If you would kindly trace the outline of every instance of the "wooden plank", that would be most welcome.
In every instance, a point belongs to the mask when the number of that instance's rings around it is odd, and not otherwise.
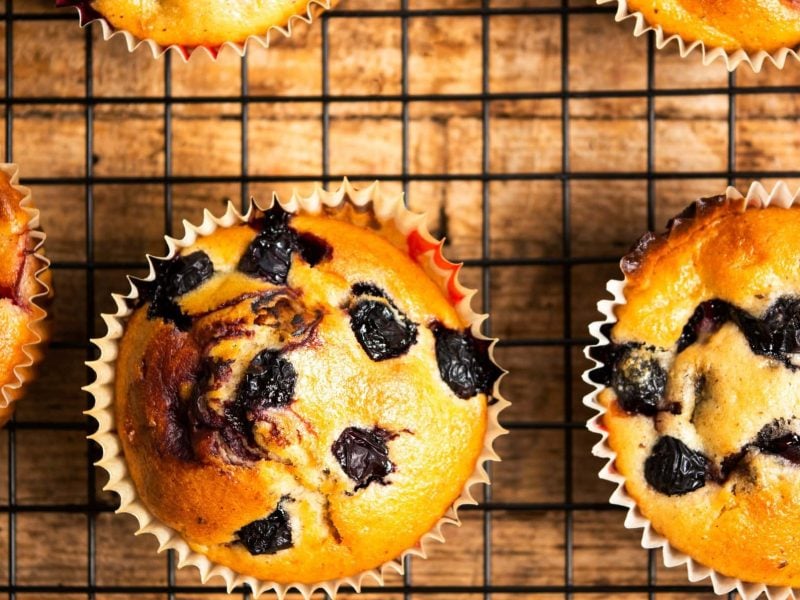
[[[646,40],[631,37],[631,23],[613,24],[607,14],[582,14],[569,17],[569,90],[639,90],[640,97],[569,99],[569,139],[562,140],[562,99],[492,101],[489,105],[487,160],[493,174],[534,173],[542,180],[489,181],[488,249],[493,258],[560,259],[567,248],[573,257],[612,257],[606,264],[577,264],[569,270],[573,295],[565,307],[561,265],[492,267],[489,294],[492,332],[506,339],[564,337],[564,311],[570,311],[571,336],[584,338],[608,278],[620,276],[613,257],[623,253],[647,226],[647,181],[622,178],[569,181],[570,212],[563,213],[562,154],[567,143],[569,168],[577,172],[643,172],[647,166],[648,126]],[[329,20],[329,93],[364,96],[364,102],[331,102],[327,165],[331,174],[402,174],[403,103],[374,99],[402,92],[401,19],[385,18]],[[431,228],[448,237],[446,252],[455,259],[483,257],[483,182],[436,180],[435,175],[481,175],[484,156],[483,103],[473,100],[408,103],[408,169],[434,179],[408,183],[410,206],[430,212]],[[137,104],[132,96],[159,97],[165,93],[164,61],[153,61],[144,49],[130,55],[119,38],[106,44],[93,27],[93,92],[101,97],[129,97],[131,102],[94,107],[92,169],[100,177],[160,177],[165,173],[164,108],[158,104]],[[202,57],[186,65],[173,57],[171,91],[176,96],[222,96],[234,102],[172,105],[172,174],[238,177],[241,166],[241,60],[225,52],[217,64]],[[323,169],[322,102],[254,102],[248,105],[247,150],[249,175],[318,178]],[[412,94],[482,93],[482,18],[468,16],[409,19],[409,89]],[[710,94],[656,98],[653,164],[659,172],[726,171],[728,164],[728,97]],[[490,92],[558,93],[562,88],[560,15],[492,16],[488,33]],[[562,347],[500,347],[497,358],[512,371],[502,386],[515,405],[504,415],[511,421],[559,422],[569,404],[574,422],[590,415],[579,401],[586,389],[578,377],[588,364],[576,346],[567,373]],[[560,511],[492,511],[492,582],[504,585],[563,585],[565,513]],[[29,97],[84,97],[84,33],[70,20],[14,23],[14,92]],[[94,259],[141,263],[146,252],[163,253],[165,187],[157,184],[94,186]],[[85,106],[75,104],[14,106],[13,155],[27,177],[82,177],[85,173]],[[32,503],[85,502],[87,448],[79,432],[17,432],[17,501]],[[494,468],[493,498],[499,502],[562,502],[565,498],[565,433],[556,429],[516,430],[497,444],[506,461]],[[25,513],[18,517],[18,580],[29,584],[85,583],[86,521],[83,515]],[[638,545],[638,533],[623,529],[621,511],[577,511],[574,516],[574,582],[581,585],[645,584],[647,555]],[[736,169],[795,169],[800,148],[796,133],[800,102],[793,94],[741,94],[736,98]],[[321,26],[312,26],[268,50],[252,47],[247,60],[247,85],[253,96],[312,97],[322,92]],[[97,520],[97,579],[101,585],[164,585],[167,569],[151,538],[133,536],[134,522],[104,513]],[[83,350],[51,350],[42,375],[19,410],[19,420],[82,421]],[[415,585],[482,585],[483,522],[481,512],[466,512],[462,529],[450,529],[446,546],[433,546],[431,561],[412,560]],[[85,189],[79,185],[35,185],[34,190],[49,235],[48,254],[56,261],[85,261]],[[54,271],[53,338],[60,342],[83,342],[92,332],[86,331],[86,273],[78,268]],[[697,55],[682,61],[673,49],[655,54],[655,88],[724,88],[729,78],[721,65],[703,68]],[[205,206],[220,213],[227,201],[240,202],[243,187],[237,182],[172,186],[172,229],[179,234],[183,218],[198,222]],[[595,477],[602,462],[589,456],[596,437],[580,429],[572,432],[572,501],[604,503],[613,487]],[[659,226],[695,197],[720,193],[727,183],[723,175],[709,179],[676,178],[654,182],[654,220]],[[125,268],[94,272],[94,303],[98,312],[112,309],[109,291],[125,291]],[[742,70],[735,75],[740,86],[798,84],[800,72],[768,68],[760,77]],[[251,183],[246,192],[267,201],[273,189],[287,197],[295,187],[307,194],[315,182]],[[411,8],[480,8],[480,0],[409,0]],[[0,503],[8,502],[7,435],[0,431]],[[343,0],[343,9],[399,9],[399,1]],[[559,0],[491,0],[491,7],[560,6]],[[657,582],[685,585],[685,572],[657,567]],[[31,0],[15,10],[53,13],[50,0]],[[479,267],[464,268],[462,280],[478,289],[484,284]],[[8,554],[8,520],[0,517],[0,557]],[[196,585],[196,571],[179,572],[178,583]],[[98,499],[112,503],[112,495],[98,491],[106,477],[97,472]],[[4,84],[4,44],[0,42],[0,93]],[[0,559],[0,582],[7,579],[7,561]],[[497,594],[496,599],[535,597]],[[98,316],[93,333],[104,331]],[[399,193],[400,181],[385,186]]]

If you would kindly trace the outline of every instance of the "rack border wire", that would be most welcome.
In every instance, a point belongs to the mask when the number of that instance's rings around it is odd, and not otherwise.
[[[16,600],[16,515],[16,432],[13,426],[17,420],[15,415],[10,422],[11,428],[8,433],[8,449],[7,453],[8,463],[8,529],[8,600]],[[5,35],[6,39],[5,52],[5,97],[8,101],[13,96],[13,23],[12,19],[13,7],[13,0],[5,0]],[[13,115],[11,105],[7,103],[5,111],[5,156],[6,162],[13,162]]]
[[[394,102],[401,104],[402,153],[400,173],[349,173],[352,179],[381,179],[400,183],[407,193],[411,183],[425,181],[473,181],[481,185],[480,255],[464,262],[481,271],[483,311],[490,312],[493,269],[517,266],[554,266],[560,269],[564,313],[560,336],[501,341],[500,347],[552,347],[561,349],[564,367],[562,420],[534,420],[502,423],[518,435],[533,435],[542,429],[562,433],[564,446],[564,496],[562,502],[496,502],[486,487],[480,505],[463,509],[482,515],[482,570],[477,585],[415,585],[410,560],[405,560],[406,572],[400,585],[364,588],[368,598],[395,593],[407,600],[453,594],[473,594],[489,600],[495,595],[564,595],[642,594],[655,599],[658,594],[711,593],[710,586],[660,584],[657,580],[657,555],[649,551],[645,585],[581,585],[574,582],[574,514],[579,513],[622,512],[621,508],[604,503],[575,501],[573,490],[574,435],[585,426],[573,417],[573,351],[591,341],[586,336],[574,336],[572,311],[574,267],[582,265],[613,264],[619,256],[575,256],[572,248],[571,183],[586,180],[643,180],[647,186],[647,225],[655,226],[656,183],[663,180],[725,178],[732,184],[735,180],[765,177],[800,178],[800,171],[737,169],[736,152],[736,99],[743,94],[799,94],[800,85],[740,86],[731,74],[726,85],[708,88],[684,87],[661,89],[656,86],[655,48],[651,37],[647,42],[647,77],[644,89],[574,90],[570,83],[570,18],[576,15],[613,14],[612,9],[593,6],[572,6],[569,0],[552,7],[492,7],[489,0],[481,0],[479,8],[410,9],[408,0],[400,0],[398,10],[338,10],[323,14],[317,26],[321,29],[321,90],[320,94],[279,96],[250,94],[247,56],[241,58],[241,85],[237,96],[189,96],[173,95],[171,54],[164,56],[164,94],[156,96],[96,96],[93,75],[95,47],[91,28],[86,28],[84,66],[87,73],[83,97],[27,97],[14,94],[14,23],[75,19],[71,11],[48,14],[15,11],[13,0],[5,0],[5,94],[0,98],[5,114],[5,160],[14,161],[13,123],[15,106],[71,104],[82,108],[85,118],[85,171],[82,177],[31,177],[25,182],[36,185],[76,185],[84,188],[86,260],[53,262],[52,269],[86,272],[86,332],[95,335],[95,274],[105,270],[144,267],[144,263],[102,261],[95,257],[95,212],[94,189],[96,185],[164,185],[164,233],[172,234],[174,209],[173,186],[180,184],[240,183],[240,207],[248,203],[251,183],[336,181],[346,174],[330,172],[331,103]],[[220,585],[186,585],[177,583],[175,555],[168,551],[165,559],[166,585],[97,585],[97,517],[114,511],[114,506],[97,499],[93,461],[98,449],[88,441],[86,504],[18,504],[17,499],[17,431],[92,431],[88,418],[85,423],[12,420],[7,429],[8,503],[0,506],[0,517],[8,522],[7,581],[0,580],[0,594],[14,600],[21,594],[77,594],[93,600],[100,594],[130,598],[149,593],[173,600],[180,594],[206,595],[225,592]],[[646,100],[647,139],[646,169],[634,172],[577,171],[570,165],[570,102],[597,98]],[[409,22],[414,19],[436,17],[479,17],[481,22],[481,89],[479,93],[411,93],[409,82]],[[400,22],[401,79],[399,95],[331,94],[328,33],[332,19],[397,18]],[[536,181],[554,180],[561,183],[561,256],[552,258],[494,257],[490,241],[491,183],[499,181]],[[561,90],[552,92],[496,93],[490,89],[490,30],[495,16],[553,15],[560,19]],[[727,167],[720,171],[687,172],[655,169],[656,102],[657,98],[722,95],[728,98]],[[255,175],[250,172],[248,128],[250,105],[276,102],[321,104],[321,172],[313,175]],[[530,512],[555,511],[563,514],[563,583],[550,585],[504,585],[493,582],[493,516],[499,512]],[[410,105],[419,102],[479,102],[481,107],[481,166],[478,172],[421,174],[410,172]],[[551,172],[493,172],[490,157],[490,123],[494,101],[553,100],[561,103],[561,169]],[[163,175],[142,177],[98,176],[93,171],[95,110],[99,105],[142,104],[163,106],[164,164]],[[17,577],[17,515],[46,513],[85,515],[86,520],[87,554],[85,585],[18,584]],[[173,109],[176,105],[223,103],[238,105],[241,130],[240,175],[186,176],[173,173]],[[94,358],[94,351],[84,339],[55,342],[52,347],[85,351],[87,358]],[[250,592],[240,588],[235,593],[246,600]]]

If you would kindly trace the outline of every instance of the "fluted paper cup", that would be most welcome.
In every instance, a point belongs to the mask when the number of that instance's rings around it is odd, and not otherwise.
[[[598,5],[616,4],[615,21],[620,22],[630,20],[634,21],[633,36],[638,37],[653,31],[656,48],[662,49],[672,43],[676,44],[681,57],[684,58],[696,51],[701,54],[702,63],[707,66],[718,60],[723,62],[728,71],[733,71],[743,64],[747,64],[757,73],[761,71],[765,62],[769,62],[782,70],[788,58],[798,59],[797,47],[784,47],[772,52],[762,50],[755,52],[749,52],[743,49],[729,50],[719,47],[712,47],[699,40],[685,40],[679,35],[666,32],[660,25],[650,24],[641,12],[630,9],[626,0],[596,0]]]
[[[159,58],[169,51],[174,51],[186,62],[194,52],[203,51],[215,61],[221,50],[227,47],[233,49],[240,57],[245,55],[249,44],[254,44],[268,48],[277,34],[286,38],[290,37],[298,21],[309,24],[321,13],[335,5],[338,0],[309,0],[305,11],[290,16],[285,24],[272,26],[261,34],[248,36],[243,42],[229,41],[216,45],[189,46],[180,44],[162,45],[152,39],[137,37],[127,30],[116,28],[100,13],[91,6],[91,0],[56,0],[56,7],[75,7],[78,13],[80,26],[85,27],[92,23],[99,23],[105,41],[117,36],[122,36],[129,51],[132,52],[141,46],[147,46],[154,58]]]

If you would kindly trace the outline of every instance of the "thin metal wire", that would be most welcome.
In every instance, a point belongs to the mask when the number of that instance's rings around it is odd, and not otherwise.
[[[491,256],[491,206],[490,183],[483,179],[481,188],[482,200],[481,246],[481,255],[484,259]],[[490,89],[490,18],[485,13],[481,18],[481,51],[482,73],[481,87],[482,95],[487,96]],[[483,581],[485,586],[492,586],[492,512],[484,511],[482,516],[483,534]],[[482,148],[481,165],[482,175],[491,172],[491,103],[483,99],[481,108],[482,118]],[[486,313],[491,313],[492,291],[492,269],[484,264],[482,268],[482,310]],[[485,505],[493,500],[491,487],[484,485],[483,500]],[[487,475],[491,478],[493,471],[492,463],[488,461],[485,465]],[[484,325],[486,335],[491,336],[491,323],[487,320]],[[488,9],[490,0],[482,0],[482,8]],[[483,594],[484,600],[491,600],[491,593],[487,591]]]
[[[482,193],[480,256],[466,257],[465,266],[481,269],[483,309],[488,312],[493,301],[492,270],[549,266],[560,269],[564,315],[559,336],[503,339],[500,348],[550,347],[562,349],[564,366],[563,418],[556,420],[511,420],[502,424],[522,436],[560,430],[564,445],[564,487],[563,502],[496,501],[487,487],[479,506],[461,508],[480,515],[482,526],[482,581],[474,585],[423,585],[414,581],[410,559],[401,584],[384,588],[368,587],[363,593],[380,597],[395,593],[407,600],[440,595],[479,595],[488,600],[495,594],[533,595],[556,594],[569,598],[576,594],[608,595],[645,594],[651,599],[662,593],[711,593],[710,586],[658,585],[655,553],[648,553],[646,585],[587,585],[576,581],[574,514],[623,513],[622,508],[602,502],[582,502],[575,499],[573,480],[573,435],[585,427],[573,414],[573,351],[592,340],[573,331],[573,280],[576,265],[609,265],[618,261],[618,256],[577,255],[572,248],[571,214],[572,208],[571,184],[581,181],[629,180],[647,182],[647,226],[655,226],[657,182],[726,177],[729,182],[760,177],[800,178],[800,170],[752,171],[736,168],[736,98],[742,94],[800,94],[800,86],[738,86],[732,74],[726,87],[658,89],[653,39],[647,42],[647,82],[644,89],[576,90],[570,84],[570,18],[576,15],[613,14],[611,9],[592,6],[574,7],[566,0],[553,7],[492,7],[489,0],[482,0],[480,7],[465,9],[409,9],[409,0],[400,0],[399,10],[338,10],[321,16],[321,93],[296,95],[250,94],[247,57],[241,60],[241,82],[237,95],[173,96],[171,56],[164,56],[163,96],[94,96],[92,30],[86,30],[86,79],[84,96],[54,97],[15,96],[13,23],[75,19],[73,13],[14,12],[13,0],[5,0],[5,94],[0,98],[5,114],[6,161],[13,158],[13,120],[15,107],[77,105],[84,111],[86,126],[84,175],[76,177],[50,176],[27,178],[27,183],[40,186],[77,185],[85,188],[86,260],[54,261],[53,271],[80,271],[86,274],[86,331],[93,334],[95,314],[95,275],[104,270],[145,268],[145,262],[99,260],[94,251],[94,185],[162,185],[164,190],[164,230],[172,233],[174,208],[173,187],[180,184],[239,184],[242,209],[249,200],[250,186],[256,183],[334,181],[346,174],[331,172],[331,103],[400,102],[402,125],[402,167],[400,173],[346,173],[354,180],[379,179],[401,183],[407,199],[414,182],[480,182]],[[87,423],[12,420],[8,427],[8,503],[0,506],[8,521],[8,577],[0,592],[13,600],[20,594],[77,594],[92,599],[99,594],[135,599],[139,595],[153,594],[173,600],[183,593],[195,597],[225,592],[221,586],[178,585],[175,554],[169,551],[165,562],[166,585],[97,585],[97,516],[113,513],[115,505],[96,495],[95,472],[91,463],[97,447],[90,443],[87,449],[87,502],[54,504],[17,503],[17,431],[88,431]],[[570,101],[596,99],[645,99],[647,107],[647,168],[638,172],[576,171],[570,165]],[[481,92],[461,94],[412,93],[409,83],[410,21],[438,17],[481,18]],[[720,172],[656,171],[656,103],[659,98],[687,98],[714,95],[729,95],[727,168]],[[329,55],[331,19],[396,18],[401,26],[401,84],[399,94],[331,94]],[[491,234],[492,183],[513,181],[558,181],[561,185],[562,235],[559,255],[545,257],[492,257]],[[561,89],[556,91],[498,92],[491,87],[492,19],[501,16],[547,16],[558,16],[561,29]],[[277,103],[314,103],[321,107],[321,173],[302,175],[254,175],[250,173],[249,141],[250,106]],[[556,100],[561,105],[561,166],[554,172],[494,172],[491,163],[491,115],[494,102]],[[164,149],[164,174],[152,176],[97,176],[93,168],[95,112],[98,106],[124,105],[163,105]],[[415,104],[425,103],[480,103],[482,124],[481,168],[477,173],[412,173],[411,115]],[[502,585],[495,582],[492,566],[498,555],[493,539],[493,515],[517,515],[554,513],[563,514],[563,579],[550,585]],[[61,586],[18,581],[17,517],[21,514],[86,515],[87,568],[85,584]],[[231,103],[240,106],[241,156],[239,175],[185,176],[173,173],[173,109],[181,105]],[[82,350],[91,358],[94,351],[85,340],[56,340],[52,348]],[[250,597],[246,589],[237,589],[244,600]]]
[[[735,185],[735,177],[733,174],[735,170],[736,160],[736,100],[737,96],[733,92],[736,86],[736,77],[735,72],[730,72],[728,78],[729,93],[728,97],[728,184],[732,186]]]
[[[365,587],[360,591],[364,595],[373,595],[382,598],[390,594],[401,594],[407,591],[417,597],[465,594],[541,595],[552,594],[610,595],[619,594],[646,594],[650,589],[645,585],[504,585],[486,586],[482,585],[424,586],[414,585],[408,588],[401,586]],[[225,587],[217,585],[177,585],[166,588],[164,586],[148,585],[111,586],[99,585],[92,590],[97,594],[110,595],[119,595],[127,599],[135,600],[137,595],[162,594],[167,590],[180,594],[192,594],[200,597],[213,594],[223,594],[227,591]],[[87,586],[71,585],[44,585],[25,584],[15,586],[15,592],[31,594],[87,594],[91,591]],[[694,599],[699,594],[713,594],[712,586],[682,585],[664,585],[658,587],[658,593],[687,594]],[[0,593],[11,593],[10,586],[0,584]],[[242,592],[242,588],[236,588],[235,592]]]
[[[241,155],[240,172],[243,176],[247,174],[249,170],[249,105],[245,103],[241,103],[241,145],[240,149]],[[247,98],[249,91],[249,78],[248,61],[247,56],[242,56],[240,74],[241,79],[240,86],[241,95]],[[244,213],[249,203],[249,186],[246,182],[242,182],[240,194],[240,208]],[[250,595],[249,588],[242,589],[242,600],[250,600]]]
[[[95,596],[94,587],[96,583],[96,513],[90,510],[87,514],[87,583],[90,589],[88,596],[89,600],[94,600]],[[85,108],[85,171],[87,178],[91,178],[93,173],[94,157],[94,106],[88,103]],[[85,186],[86,258],[92,257],[94,253],[93,221],[94,217],[94,204],[93,187],[89,185]],[[85,31],[85,93],[87,98],[94,97],[93,70],[94,66],[93,55],[93,33],[88,27]],[[88,335],[94,338],[94,319],[95,315],[94,290],[94,270],[87,266],[86,275],[86,330]],[[87,497],[90,509],[96,505],[95,479],[95,471],[92,458],[94,451],[94,442],[88,439],[86,443],[87,461]],[[87,348],[87,360],[93,359],[93,351]],[[87,384],[92,376],[87,368]]]
[[[173,134],[172,123],[172,55],[168,52],[164,57],[164,71],[163,82],[165,99],[163,107],[164,115],[164,173],[165,177],[164,194],[164,225],[166,234],[171,236],[172,230],[173,200],[173,188],[169,181],[172,173]],[[174,589],[176,581],[176,559],[174,550],[170,549],[166,554],[166,570],[167,576],[168,600],[175,600],[176,596]]]
[[[564,257],[571,256],[570,221],[571,198],[570,177],[570,102],[567,93],[570,88],[569,64],[570,58],[569,13],[567,9],[570,0],[562,0],[561,27],[561,88],[564,93],[561,99],[561,124],[562,146],[561,169],[565,176],[562,181],[562,239],[561,250]],[[574,514],[569,508],[564,508],[564,582],[566,587],[565,598],[569,600],[573,597],[569,589],[574,583]],[[572,347],[566,344],[563,347],[564,374],[563,387],[563,415],[565,423],[572,421]],[[571,301],[571,286],[572,270],[570,264],[566,262],[562,266],[562,291],[563,321],[562,330],[565,338],[569,338],[572,334]],[[565,428],[563,433],[564,447],[564,505],[568,507],[573,501],[572,476],[573,447],[572,442],[573,434],[572,430]]]
[[[688,97],[718,95],[788,95],[800,92],[800,86],[781,85],[760,87],[668,88],[664,89],[658,88],[649,93],[645,90],[637,89],[579,90],[544,92],[502,92],[454,94],[450,93],[436,94],[424,93],[364,95],[322,93],[318,95],[248,95],[174,96],[168,99],[162,96],[105,96],[88,99],[83,96],[43,97],[37,96],[16,96],[12,98],[0,98],[0,104],[41,106],[71,104],[76,105],[93,104],[97,106],[127,104],[160,105],[167,101],[173,104],[185,104],[189,105],[221,103],[256,104],[268,104],[277,102],[298,103],[318,103],[322,101],[345,103],[405,102],[412,103],[425,102],[438,103],[496,101],[543,100],[558,100],[565,97],[576,100],[597,99],[645,99],[651,95],[655,97]]]
[[[595,6],[575,7],[508,7],[488,8],[482,5],[481,8],[412,9],[406,10],[384,10],[380,9],[358,10],[337,9],[335,17],[339,19],[355,18],[360,19],[375,19],[411,17],[463,17],[490,16],[543,15],[560,14],[566,12],[573,14],[595,14],[602,13],[613,15],[614,9]],[[74,21],[75,17],[66,11],[53,14],[45,14],[18,12],[12,18],[18,21],[43,21],[70,20]]]
[[[647,46],[647,88],[648,92],[647,101],[647,117],[648,121],[647,134],[647,173],[652,173],[655,169],[656,118],[655,99],[651,92],[655,89],[655,46],[654,39],[650,35]],[[647,229],[651,231],[655,230],[655,180],[648,178],[647,187]],[[656,550],[650,549],[647,554],[647,583],[649,588],[648,599],[655,600],[656,562]]]
[[[737,96],[733,93],[729,93],[728,98],[728,170],[731,171],[735,168],[736,160],[736,100]],[[730,72],[728,78],[728,84],[729,90],[733,90],[736,86],[736,77],[735,72]],[[738,596],[737,592],[733,591],[728,593],[728,600],[735,600]],[[727,183],[732,186],[735,185],[734,179],[730,176]]]
[[[464,506],[459,510],[468,511],[513,511],[522,512],[559,510],[586,511],[596,512],[597,511],[622,512],[623,508],[606,503],[592,503],[526,502],[489,502],[474,506]],[[14,512],[20,514],[24,513],[31,514],[57,513],[74,514],[101,514],[115,512],[116,504],[107,503],[99,504],[92,506],[81,504],[30,504],[18,505],[11,508],[7,506],[0,506],[0,513]]]
[[[321,143],[322,155],[321,160],[323,185],[327,185],[329,181],[329,167],[330,151],[329,147],[330,141],[330,119],[329,78],[329,18],[327,13],[322,15],[321,26],[321,71],[322,113],[321,118],[322,122]]]
[[[17,417],[13,415],[7,436],[8,504],[8,587],[8,600],[16,600],[17,571],[16,567],[17,547],[16,543],[17,535],[16,486],[16,432],[13,427]],[[13,98],[13,0],[6,0],[5,31],[6,38],[5,51],[5,99]],[[11,105],[7,104],[5,112],[5,158],[7,162],[13,162],[13,111]]]
[[[401,103],[402,137],[401,159],[403,180],[403,195],[404,203],[408,206],[409,194],[409,163],[410,159],[409,150],[410,121],[409,102],[405,100]],[[405,98],[409,95],[409,74],[408,70],[409,46],[409,20],[407,16],[403,16],[400,21],[401,25],[401,95]],[[411,600],[411,594],[408,590],[413,582],[413,563],[412,556],[408,555],[403,558],[403,583],[404,587],[403,600]],[[404,13],[408,10],[408,0],[401,0],[401,8]]]
[[[173,144],[172,125],[172,108],[173,104],[171,99],[172,81],[172,55],[168,52],[164,57],[164,70],[163,83],[164,89],[163,112],[164,142],[164,228],[167,235],[171,235],[172,231],[173,196],[173,190],[171,182],[172,170],[172,148]]]
[[[565,181],[654,180],[690,180],[711,179],[724,177],[740,179],[775,178],[787,179],[800,177],[800,170],[751,170],[732,169],[715,171],[659,171],[651,173],[646,172],[618,171],[526,172],[456,173],[427,174],[411,173],[405,176],[410,181],[444,182],[461,181],[487,182],[530,181]],[[128,177],[124,176],[62,177],[26,177],[27,183],[44,186],[129,185],[202,184],[225,183],[272,183],[279,182],[290,183],[313,182],[319,181],[319,175],[249,175],[242,177],[236,175],[186,176],[173,174],[168,177],[154,176]],[[326,180],[340,180],[346,176],[353,180],[380,180],[396,182],[403,182],[404,176],[400,173],[327,173]]]
[[[240,172],[242,176],[246,176],[249,171],[249,105],[245,103],[240,104],[241,114],[241,145],[240,149],[241,155]],[[249,93],[249,79],[248,60],[246,54],[241,60],[240,78],[241,76],[240,89],[242,97],[247,97]],[[240,210],[245,211],[249,202],[249,185],[246,181],[242,181],[240,195]]]

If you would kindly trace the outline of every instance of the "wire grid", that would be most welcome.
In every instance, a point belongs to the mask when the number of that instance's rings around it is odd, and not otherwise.
[[[96,46],[91,30],[85,30],[85,96],[67,98],[21,97],[14,94],[14,30],[17,23],[50,20],[75,21],[74,12],[40,14],[15,7],[13,0],[5,0],[5,135],[6,161],[14,162],[13,109],[16,105],[80,105],[85,113],[85,174],[81,177],[23,177],[26,183],[41,186],[78,185],[84,188],[87,261],[56,261],[53,270],[76,270],[86,272],[86,331],[96,336],[95,273],[106,269],[137,268],[143,265],[104,261],[95,257],[95,184],[156,184],[164,186],[164,231],[172,234],[173,212],[173,184],[241,183],[241,204],[248,203],[250,184],[277,181],[336,183],[344,174],[356,179],[377,179],[401,182],[406,192],[413,181],[479,181],[482,191],[481,257],[465,261],[467,266],[481,269],[483,310],[491,313],[492,269],[519,266],[548,266],[560,269],[563,305],[569,308],[574,300],[572,271],[576,265],[615,264],[617,256],[573,256],[571,226],[571,182],[582,180],[644,180],[647,184],[647,225],[655,227],[657,180],[725,178],[729,181],[759,177],[799,177],[800,171],[736,171],[736,100],[739,93],[763,94],[799,91],[791,86],[737,88],[734,74],[723,87],[657,89],[655,82],[655,52],[651,38],[646,42],[647,62],[646,89],[571,91],[569,21],[575,14],[604,13],[610,21],[613,10],[587,5],[574,6],[566,0],[559,6],[496,8],[484,0],[479,8],[409,9],[408,0],[403,0],[399,10],[348,10],[346,5],[320,18],[322,40],[321,95],[304,96],[254,96],[249,94],[247,56],[241,60],[241,88],[238,96],[174,97],[172,91],[172,55],[164,57],[163,97],[95,97],[92,73]],[[562,502],[494,502],[490,488],[485,488],[480,506],[471,509],[481,515],[483,583],[479,585],[421,585],[414,583],[410,560],[401,583],[384,588],[367,587],[363,592],[369,596],[401,595],[404,599],[450,595],[454,597],[571,597],[586,594],[655,598],[659,594],[709,595],[709,585],[667,584],[657,582],[657,557],[652,550],[648,555],[646,584],[576,584],[574,577],[574,518],[578,512],[622,511],[604,503],[575,501],[573,491],[573,433],[585,426],[573,413],[574,350],[590,341],[584,336],[573,336],[573,317],[569,309],[563,311],[562,337],[518,339],[501,342],[504,347],[560,347],[564,362],[563,417],[560,421],[536,420],[504,422],[514,436],[534,436],[543,431],[563,432],[563,464],[564,494]],[[91,423],[14,421],[8,427],[8,503],[0,506],[8,521],[7,582],[0,581],[0,592],[11,600],[45,594],[136,598],[146,594],[173,599],[182,594],[202,595],[225,592],[217,582],[207,586],[177,584],[173,552],[165,555],[166,585],[97,585],[97,518],[116,507],[97,498],[94,466],[98,450],[89,442],[87,468],[88,500],[87,504],[23,504],[17,502],[17,433],[21,431],[91,431]],[[409,89],[409,20],[443,16],[481,17],[482,61],[481,92],[476,94],[410,94]],[[645,99],[647,115],[647,169],[643,172],[572,171],[570,165],[570,99]],[[329,69],[329,23],[335,19],[366,19],[386,16],[401,19],[401,94],[377,96],[331,95]],[[489,183],[504,180],[553,180],[561,182],[561,258],[493,257],[490,241]],[[490,57],[489,34],[494,16],[555,15],[561,20],[561,90],[556,92],[498,93],[490,91]],[[654,147],[656,132],[656,97],[687,96],[718,94],[728,96],[727,167],[724,171],[688,172],[656,169]],[[253,103],[286,102],[321,102],[321,173],[310,175],[251,175],[248,148],[248,118]],[[482,117],[481,172],[420,174],[409,169],[409,103],[422,102],[480,101]],[[380,100],[402,103],[402,173],[332,173],[330,167],[330,102],[358,102]],[[500,173],[490,170],[490,103],[499,100],[555,100],[561,103],[561,171]],[[502,585],[493,582],[493,512],[530,512],[551,510],[564,511],[562,579],[545,585]],[[157,104],[164,108],[163,124],[165,141],[163,175],[144,177],[97,177],[93,171],[95,109],[100,104]],[[176,103],[212,103],[218,102],[238,104],[241,126],[241,172],[239,176],[186,176],[173,174],[173,108]],[[17,580],[17,522],[19,515],[49,513],[85,515],[87,551],[85,581],[79,585],[20,584]],[[93,350],[83,338],[53,343],[55,348],[85,350],[87,358],[93,358]],[[240,588],[235,594],[248,599],[248,591]]]

